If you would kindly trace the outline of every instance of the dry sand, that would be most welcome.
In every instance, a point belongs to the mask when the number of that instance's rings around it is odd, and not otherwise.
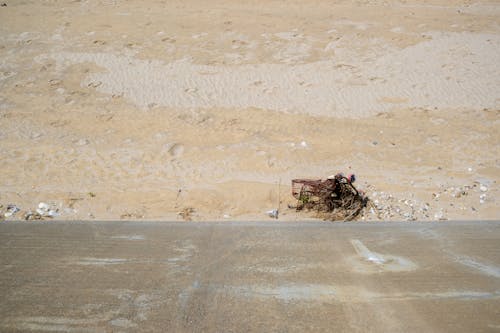
[[[100,1],[65,2],[9,1],[0,10],[0,205],[15,204],[26,211],[45,201],[58,207],[61,219],[137,219],[250,220],[266,218],[265,212],[277,206],[279,180],[281,220],[303,219],[308,216],[285,207],[295,202],[290,193],[291,178],[322,177],[341,171],[357,174],[359,188],[365,189],[387,219],[498,219],[500,113],[500,4],[496,1],[222,1]],[[364,219],[377,220],[376,214],[366,213]]]

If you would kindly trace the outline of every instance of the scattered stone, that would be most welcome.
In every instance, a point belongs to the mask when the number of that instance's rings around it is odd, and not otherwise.
[[[89,144],[89,140],[87,139],[82,139],[84,138],[80,139],[77,141],[76,142],[77,145],[80,146],[88,145]]]
[[[43,134],[38,132],[34,132],[30,134],[30,139],[35,140],[41,137]]]
[[[24,214],[24,219],[28,221],[33,220],[42,220],[43,218],[43,216],[37,212],[33,212],[30,210]]]
[[[36,213],[40,215],[42,217],[53,218],[59,215],[58,210],[59,209],[55,207],[43,202],[40,202],[37,209],[36,208]]]
[[[168,153],[173,157],[179,157],[183,154],[185,149],[183,144],[174,143],[173,146],[172,144],[168,150]]]
[[[279,213],[280,212],[276,209],[272,209],[274,210],[270,210],[265,213],[271,218],[273,218],[278,219]]]
[[[20,210],[17,206],[13,204],[9,204],[5,213],[4,212],[4,217],[6,218],[15,216]]]
[[[480,200],[479,199],[480,204],[484,204],[486,200],[486,194],[482,193],[484,194],[481,194],[479,198]]]
[[[480,188],[479,188],[481,192],[485,192],[488,191],[488,187],[484,185],[480,185]]]
[[[48,81],[51,86],[57,86],[61,84],[62,82],[61,80],[57,79],[52,79]]]
[[[444,213],[443,210],[440,210],[440,211],[434,214],[435,221],[436,220],[447,220],[447,218],[446,218]]]

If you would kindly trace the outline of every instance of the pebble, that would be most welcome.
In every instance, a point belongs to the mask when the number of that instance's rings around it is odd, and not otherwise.
[[[9,204],[7,207],[7,210],[5,214],[4,212],[4,217],[11,217],[18,213],[20,210],[20,208],[13,204]]]
[[[33,132],[30,136],[31,139],[37,139],[41,137],[42,135],[42,133],[37,132]]]
[[[269,217],[277,219],[279,214],[278,210],[276,209],[274,209],[266,212]]]
[[[434,218],[437,220],[443,220],[447,218],[444,217],[444,213],[441,211],[438,212],[434,214]]]
[[[487,187],[484,185],[480,185],[480,190],[481,192],[485,192],[488,191],[488,187]]]
[[[85,139],[81,139],[76,142],[76,143],[78,146],[82,146],[87,145],[89,144],[89,140]]]
[[[43,219],[42,215],[37,212],[33,212],[30,210],[24,215],[24,219],[28,221],[33,220],[41,220]]]
[[[480,204],[484,204],[486,200],[486,194],[482,193],[484,194],[482,194],[479,196],[480,202],[479,200]]]
[[[48,217],[52,218],[57,216],[59,215],[58,210],[57,208],[52,207],[48,204],[43,202],[40,202],[37,209],[36,208],[36,213],[43,217]]]

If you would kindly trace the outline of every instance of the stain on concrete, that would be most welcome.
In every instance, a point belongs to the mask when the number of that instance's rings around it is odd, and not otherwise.
[[[481,262],[473,258],[466,256],[461,256],[461,255],[455,257],[455,261],[459,263],[475,270],[483,274],[494,277],[499,278],[500,278],[500,268],[492,265]]]
[[[53,332],[105,332],[105,330],[97,327],[98,322],[102,320],[102,318],[90,318],[86,319],[46,316],[36,316],[30,317],[26,317],[4,318],[0,326],[4,329],[9,330],[13,330]]]
[[[249,298],[273,298],[287,303],[300,301],[315,302],[333,301],[342,303],[359,302],[402,301],[425,300],[458,300],[462,301],[489,300],[500,299],[500,290],[489,292],[484,291],[464,290],[429,292],[418,292],[382,293],[371,291],[359,286],[341,286],[310,284],[305,285],[295,284],[289,284],[277,286],[247,285],[243,286],[226,286],[219,288],[212,288],[222,292],[228,291],[240,297]]]
[[[136,324],[128,319],[124,318],[118,318],[111,320],[110,323],[113,326],[115,326],[123,328],[130,328],[137,327],[137,324]]]
[[[369,250],[360,240],[355,239],[350,241],[358,255],[359,256],[349,257],[346,260],[356,272],[363,273],[369,273],[389,271],[396,272],[411,271],[417,269],[418,266],[410,260],[404,257],[387,254],[380,254]]]
[[[329,285],[311,284],[286,284],[288,285],[272,286],[251,285],[245,286],[237,286],[227,287],[223,288],[244,297],[255,297],[274,298],[278,300],[286,302],[297,301],[309,301],[330,300],[335,298],[336,293],[334,287]]]
[[[140,240],[144,240],[146,239],[144,235],[116,235],[118,236],[113,236],[110,238],[115,239],[120,239],[134,241]]]
[[[128,260],[127,259],[117,258],[83,258],[76,262],[76,264],[81,265],[95,265],[100,266],[109,265],[124,264],[128,262]]]

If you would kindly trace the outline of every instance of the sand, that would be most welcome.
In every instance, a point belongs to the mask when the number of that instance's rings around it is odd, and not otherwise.
[[[494,1],[289,1],[286,5],[277,1],[208,1],[79,1],[68,3],[10,2],[0,9],[0,156],[1,168],[0,205],[16,204],[24,211],[35,209],[40,201],[59,208],[59,219],[139,219],[246,220],[267,219],[266,211],[276,208],[280,190],[280,219],[286,221],[311,217],[286,207],[295,202],[290,193],[290,179],[307,177],[322,178],[340,171],[357,174],[358,184],[374,201],[383,214],[366,214],[363,219],[498,219],[497,201],[499,174],[500,46],[499,5]]]

